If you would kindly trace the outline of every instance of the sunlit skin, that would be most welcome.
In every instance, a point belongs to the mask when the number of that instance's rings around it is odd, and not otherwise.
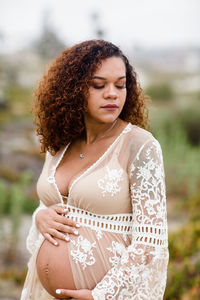
[[[126,72],[125,65],[122,59],[118,57],[112,57],[103,61],[100,67],[93,75],[89,89],[88,106],[84,116],[85,123],[86,129],[86,134],[85,147],[89,146],[96,140],[101,137],[104,132],[110,128],[119,116],[123,108],[126,98]],[[86,289],[76,290],[72,290],[60,289],[57,294],[58,294],[58,298],[55,299],[60,299],[64,297],[76,300],[92,300],[93,298],[90,290]],[[125,122],[118,119],[117,123],[120,128]]]

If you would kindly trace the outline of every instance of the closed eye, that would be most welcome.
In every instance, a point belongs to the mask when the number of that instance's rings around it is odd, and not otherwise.
[[[100,89],[104,88],[104,84],[103,86],[94,86],[96,85],[92,86],[96,89]]]
[[[117,85],[115,86],[119,89],[123,89],[127,87],[124,85]],[[105,87],[104,85],[100,86],[94,86],[96,85],[92,86],[96,89],[101,89]]]
[[[119,85],[115,87],[118,87],[116,88],[123,89],[127,87],[125,85],[119,86]]]

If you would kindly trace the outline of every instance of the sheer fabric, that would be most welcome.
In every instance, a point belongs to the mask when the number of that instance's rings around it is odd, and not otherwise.
[[[156,300],[163,299],[166,282],[168,258],[167,226],[165,180],[161,147],[158,141],[147,131],[129,123],[123,131],[108,149],[95,163],[76,178],[70,186],[68,199],[66,204],[60,193],[55,181],[55,171],[68,147],[63,148],[53,157],[47,154],[45,163],[37,185],[38,192],[40,199],[40,205],[33,215],[33,222],[27,240],[27,247],[32,255],[29,264],[29,268],[22,295],[21,300],[44,300],[53,299],[43,288],[37,276],[35,264],[38,251],[44,239],[35,226],[34,218],[38,210],[53,204],[66,205],[69,210],[68,217],[78,221],[81,225],[78,237],[70,236],[70,243],[68,243],[68,250],[70,254],[70,262],[76,288],[87,288],[91,290],[94,300],[113,299],[141,299]]]

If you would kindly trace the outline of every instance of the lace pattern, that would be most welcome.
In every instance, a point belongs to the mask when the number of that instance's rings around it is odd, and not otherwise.
[[[164,173],[162,155],[160,144],[154,139],[147,142],[141,148],[136,157],[131,164],[129,169],[130,187],[133,213],[132,228],[132,244],[125,250],[117,249],[118,244],[112,245],[109,249],[114,255],[112,259],[113,266],[93,290],[92,293],[94,300],[105,299],[137,299],[159,300],[163,299],[166,282],[166,271],[168,262],[166,204]],[[117,255],[121,251],[122,253],[119,260]]]
[[[40,205],[38,207],[35,211],[32,217],[32,222],[31,227],[28,234],[26,241],[26,247],[28,251],[32,254],[37,249],[38,249],[44,239],[44,238],[37,228],[35,222],[35,217],[39,210],[44,209],[47,207],[42,203],[44,202],[40,201]]]
[[[117,193],[119,193],[121,189],[120,185],[119,183],[123,180],[122,173],[123,175],[123,170],[121,167],[119,170],[115,169],[110,170],[109,167],[106,167],[106,175],[101,179],[99,179],[97,183],[102,192],[103,197],[105,197],[106,194],[108,194],[112,197]]]
[[[112,243],[112,247],[108,247],[107,249],[109,252],[113,254],[113,256],[109,258],[109,260],[112,266],[116,266],[120,261],[121,256],[123,251],[125,250],[125,246],[121,243],[113,241]]]
[[[96,260],[93,253],[93,248],[96,248],[96,242],[91,243],[89,240],[80,235],[76,240],[71,240],[71,243],[75,246],[75,250],[71,250],[70,253],[75,262],[76,263],[80,263],[83,269],[83,270],[88,266],[89,266],[93,265],[96,261]]]
[[[90,227],[92,229],[97,231],[98,233],[99,238],[101,238],[102,234],[101,230],[102,231],[106,231],[116,233],[130,234],[131,233],[132,225],[132,214],[119,214],[105,215],[95,214],[79,208],[66,204],[65,206],[67,207],[69,211],[65,218],[69,218],[74,220],[86,227]]]

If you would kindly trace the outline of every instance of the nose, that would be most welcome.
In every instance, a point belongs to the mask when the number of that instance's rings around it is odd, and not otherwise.
[[[117,93],[116,89],[114,85],[110,84],[107,88],[104,93],[104,98],[112,99],[116,99],[117,97]]]

